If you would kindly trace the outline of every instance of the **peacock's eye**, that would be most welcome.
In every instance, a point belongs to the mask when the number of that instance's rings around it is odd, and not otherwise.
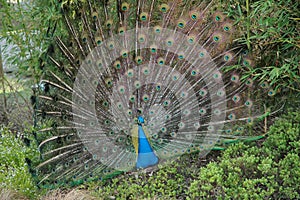
[[[122,6],[121,4],[122,11],[126,12],[129,8],[129,4],[127,3],[122,3]]]

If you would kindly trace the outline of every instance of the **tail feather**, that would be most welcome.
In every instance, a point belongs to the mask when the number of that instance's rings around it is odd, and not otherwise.
[[[89,0],[74,3],[71,10],[67,5],[62,5],[62,12],[69,34],[66,38],[58,37],[53,51],[49,58],[55,68],[50,68],[41,80],[41,87],[38,104],[36,111],[41,119],[39,123],[42,127],[39,135],[41,142],[39,147],[44,159],[37,168],[41,175],[41,184],[48,181],[64,183],[80,180],[101,179],[120,171],[131,171],[137,168],[151,165],[144,162],[141,146],[145,148],[147,141],[151,150],[151,157],[154,164],[175,158],[185,153],[199,151],[201,156],[205,156],[211,149],[223,149],[230,142],[258,140],[262,137],[252,133],[262,131],[260,119],[265,117],[267,112],[264,107],[264,95],[274,96],[274,92],[266,83],[258,85],[251,77],[246,77],[243,72],[255,63],[244,52],[242,47],[232,43],[236,33],[232,21],[221,12],[215,11],[214,2],[181,0],[171,1],[146,0],[130,1],[95,1]],[[141,140],[137,126],[142,126],[146,135],[145,142]],[[143,125],[136,119],[140,115],[146,120]]]

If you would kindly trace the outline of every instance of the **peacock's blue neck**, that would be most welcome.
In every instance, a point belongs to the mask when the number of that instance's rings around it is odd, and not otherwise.
[[[136,166],[138,168],[146,168],[150,166],[152,166],[158,163],[158,158],[155,154],[145,133],[143,127],[142,123],[144,123],[144,121],[142,117],[139,117],[138,132],[138,156]]]

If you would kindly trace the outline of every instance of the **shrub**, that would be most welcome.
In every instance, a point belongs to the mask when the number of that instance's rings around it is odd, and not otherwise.
[[[0,131],[0,172],[1,170],[0,177],[0,188],[17,192],[21,195],[24,195],[31,199],[35,198],[37,190],[36,183],[35,183],[31,174],[29,171],[29,166],[25,160],[30,159],[36,156],[36,151],[25,146],[22,140],[18,138],[13,134],[6,128],[2,128]]]
[[[284,116],[273,125],[268,133],[268,137],[264,142],[261,148],[240,143],[234,145],[225,150],[221,157],[219,163],[214,162],[209,164],[205,167],[201,168],[197,178],[191,184],[186,194],[192,199],[199,198],[228,199],[276,199],[280,198],[287,199],[296,199],[300,198],[300,171],[299,167],[300,139],[300,114],[296,112],[292,112]]]
[[[99,183],[93,183],[89,186],[89,190],[94,190],[96,195],[105,199],[113,198],[118,199],[140,199],[149,198],[164,199],[167,197],[173,199],[177,199],[182,194],[184,194],[185,182],[185,178],[182,173],[178,173],[178,169],[179,165],[174,163],[173,165],[169,165],[166,167],[160,167],[160,169],[152,174],[142,172],[136,172],[136,174],[126,174],[118,177],[108,182],[104,183],[99,188]]]

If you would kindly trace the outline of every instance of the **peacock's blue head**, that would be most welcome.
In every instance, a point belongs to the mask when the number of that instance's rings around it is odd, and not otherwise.
[[[142,116],[138,116],[138,124],[143,124],[144,122],[144,118]]]

